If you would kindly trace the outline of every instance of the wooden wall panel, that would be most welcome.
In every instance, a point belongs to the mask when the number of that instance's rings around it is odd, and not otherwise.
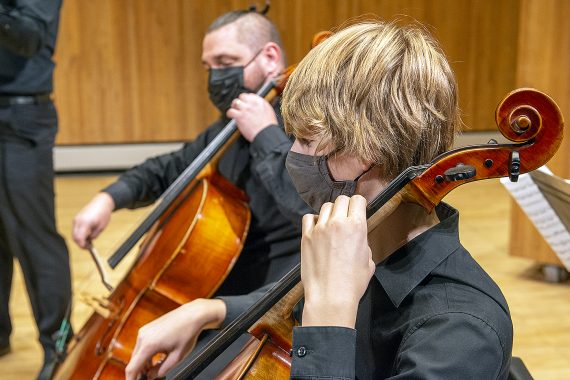
[[[206,92],[204,72],[199,61],[201,48],[200,39],[194,36],[193,26],[202,27],[198,17],[184,17],[184,11],[192,6],[183,7],[184,1],[168,1],[168,6],[162,6],[162,2],[133,0],[129,1],[101,0],[97,2],[74,0],[64,2],[57,58],[56,83],[56,99],[60,115],[60,143],[74,143],[132,142],[176,140],[191,137],[197,130],[188,126],[205,124],[208,116],[200,99],[196,99],[196,94]]]
[[[205,28],[219,15],[226,11],[248,7],[254,0],[101,0],[95,1],[65,0],[56,57],[55,96],[60,116],[60,132],[57,144],[83,144],[176,141],[192,138],[214,119],[216,114],[206,95],[206,74],[200,64],[201,42]],[[270,15],[282,33],[290,62],[296,62],[303,57],[315,32],[333,28],[357,16],[366,15],[388,20],[398,17],[408,22],[414,19],[426,24],[442,43],[458,77],[464,121],[473,130],[494,130],[493,114],[496,104],[515,84],[519,0],[483,1],[423,0],[272,0]]]
[[[561,147],[555,156],[548,165],[555,174],[564,178],[570,178],[570,134],[568,123],[570,116],[570,32],[566,24],[570,16],[570,1],[564,0],[523,0],[521,9],[518,64],[517,75],[517,86],[535,87],[549,94],[559,105],[566,121],[565,136]],[[543,263],[560,264],[559,260],[519,207],[514,205],[512,214],[511,233],[511,254],[531,258]]]
[[[460,99],[466,130],[497,130],[494,121],[494,110],[499,101],[512,89],[515,83],[517,29],[519,0],[482,1],[426,0],[353,0],[349,1],[339,0],[295,0],[288,2],[290,11],[277,12],[272,15],[278,25],[291,25],[290,14],[294,12],[294,20],[299,20],[295,27],[286,31],[285,45],[291,56],[298,60],[305,54],[307,43],[315,32],[344,24],[355,19],[378,18],[384,20],[400,19],[404,22],[412,22],[416,20],[424,24],[440,42],[453,67],[459,83]]]

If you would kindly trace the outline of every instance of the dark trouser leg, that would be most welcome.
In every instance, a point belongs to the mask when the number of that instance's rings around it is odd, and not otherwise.
[[[0,349],[9,345],[9,339],[12,329],[9,310],[9,304],[11,289],[13,270],[13,257],[11,252],[8,247],[8,235],[4,225],[4,219],[5,207],[0,206]],[[6,198],[4,192],[4,183],[2,173],[0,173],[0,205],[6,205]],[[2,163],[3,159],[1,151],[2,147],[0,141],[0,168],[2,168]]]
[[[11,125],[17,136],[13,139],[3,143],[3,163],[2,172],[5,177],[5,192],[9,202],[3,207],[8,207],[13,217],[12,230],[7,231],[14,242],[13,246],[16,251],[12,253],[18,260],[23,272],[34,315],[40,334],[40,342],[46,351],[51,351],[55,348],[52,336],[59,328],[71,298],[71,282],[68,252],[64,240],[57,232],[55,223],[52,150],[57,129],[57,118],[52,104],[16,106],[12,113]]]

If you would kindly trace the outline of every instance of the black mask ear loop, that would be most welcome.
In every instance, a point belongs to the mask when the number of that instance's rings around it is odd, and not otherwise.
[[[375,166],[376,165],[371,165],[370,167],[354,179],[353,181],[356,182],[363,176],[373,169]]]
[[[263,50],[265,48],[260,48],[262,49],[259,49],[255,55],[243,66],[244,68],[244,69],[252,63]]]
[[[260,49],[259,49],[255,55],[243,66],[244,74],[244,81],[245,79],[245,70],[260,54],[263,51],[264,47]],[[253,90],[249,89],[247,89],[251,92],[257,92],[262,85],[263,85],[263,81],[262,83],[258,88]]]
[[[325,164],[327,167],[328,177],[329,175],[330,180],[334,182],[339,182],[333,178],[332,179],[330,167],[328,165],[328,161],[331,156],[340,151],[340,149],[336,149],[331,152],[325,155]],[[353,178],[352,182],[356,182],[363,176],[375,167],[375,165],[371,165],[368,169],[363,172],[354,179]]]

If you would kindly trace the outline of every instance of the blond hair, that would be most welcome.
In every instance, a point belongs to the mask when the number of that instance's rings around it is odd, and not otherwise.
[[[456,82],[452,71],[444,55],[433,38],[418,26],[401,26],[379,22],[366,22],[351,26],[334,34],[316,47],[302,60],[289,79],[283,94],[282,110],[287,132],[300,139],[315,140],[337,152],[345,152],[354,154],[364,161],[378,165],[383,176],[392,179],[409,166],[426,163],[450,148],[460,124]]]

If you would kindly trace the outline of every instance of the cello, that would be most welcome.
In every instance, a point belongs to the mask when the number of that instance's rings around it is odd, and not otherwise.
[[[130,357],[140,327],[179,306],[195,299],[210,297],[218,288],[234,265],[244,244],[250,221],[250,214],[245,194],[219,175],[215,169],[218,160],[225,150],[239,136],[236,123],[233,119],[220,132],[164,194],[161,201],[137,231],[144,230],[149,221],[158,216],[151,224],[152,228],[147,234],[139,255],[126,276],[102,303],[103,308],[92,315],[70,343],[66,359],[56,370],[55,379],[103,379],[124,378],[124,369]],[[270,101],[280,94],[290,71],[286,71],[280,77],[268,82],[257,93]],[[113,255],[115,265],[120,261],[121,255]],[[132,237],[128,239],[128,244],[139,239]]]
[[[500,144],[492,140],[487,144],[470,146],[449,151],[437,157],[429,164],[408,168],[393,180],[367,207],[367,218],[369,231],[393,211],[400,202],[413,202],[430,211],[451,191],[462,184],[490,178],[509,177],[511,181],[517,181],[520,174],[530,172],[545,164],[556,152],[562,142],[564,121],[558,106],[550,97],[534,89],[523,88],[509,93],[497,108],[495,118],[500,131],[513,144]],[[235,339],[247,330],[252,336],[238,356],[217,378],[224,379],[289,379],[292,330],[298,324],[293,314],[293,309],[303,296],[303,290],[300,281],[300,264],[292,270],[247,311],[229,325],[199,354],[191,361],[182,365],[167,375],[167,379],[191,379],[197,375]]]

